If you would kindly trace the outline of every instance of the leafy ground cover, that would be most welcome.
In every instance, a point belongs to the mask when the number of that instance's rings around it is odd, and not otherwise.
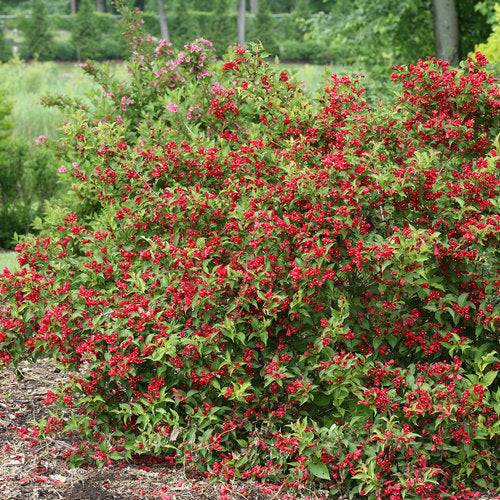
[[[53,103],[73,112],[57,148],[63,162],[60,172],[72,187],[67,196],[49,209],[38,238],[25,238],[18,246],[21,270],[2,275],[1,360],[6,367],[47,357],[69,372],[68,378],[47,392],[44,401],[54,412],[26,430],[26,437],[38,444],[62,437],[71,443],[64,456],[73,465],[93,464],[100,467],[152,456],[227,484],[244,479],[264,483],[269,494],[288,498],[309,492],[377,498],[474,498],[479,488],[493,492],[499,487],[500,388],[499,383],[499,246],[498,145],[500,92],[480,53],[457,69],[434,59],[395,69],[392,78],[401,87],[396,101],[369,108],[359,79],[331,76],[320,94],[312,98],[293,77],[266,64],[258,48],[235,47],[222,63],[214,58],[210,42],[200,39],[179,53],[141,33],[141,21],[126,15],[135,56],[130,62],[130,78],[123,83],[89,62],[84,69],[103,89],[88,109],[58,97]]]
[[[217,498],[236,500],[273,500],[277,496],[264,493],[258,485],[247,482],[232,482],[230,492],[224,484],[211,483],[194,469],[186,469],[168,466],[151,459],[128,464],[121,464],[101,469],[90,467],[69,468],[63,456],[71,444],[61,436],[42,443],[20,438],[20,430],[28,428],[34,419],[50,417],[49,410],[43,403],[48,389],[56,390],[57,384],[64,382],[68,375],[47,360],[38,360],[35,364],[23,362],[18,371],[4,370],[0,375],[0,498],[7,500],[71,499],[76,500],[131,500],[142,499],[179,500],[213,500]],[[319,499],[322,491],[312,491],[302,495],[303,499]],[[496,495],[478,493],[477,500],[495,500]],[[346,500],[345,496],[329,497],[338,500]]]

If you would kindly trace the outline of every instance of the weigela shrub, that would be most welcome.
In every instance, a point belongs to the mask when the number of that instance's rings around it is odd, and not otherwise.
[[[79,103],[59,145],[73,186],[67,197],[49,210],[39,237],[18,244],[20,271],[2,276],[1,356],[4,366],[44,356],[72,370],[67,383],[45,398],[59,407],[49,420],[39,422],[40,436],[66,432],[75,442],[67,457],[76,464],[126,459],[149,453],[180,464],[192,464],[211,477],[228,481],[239,478],[267,483],[270,491],[311,488],[378,498],[466,498],[475,490],[499,488],[499,304],[498,119],[500,96],[494,80],[484,72],[481,55],[456,70],[433,58],[396,71],[393,78],[402,85],[396,105],[369,109],[359,81],[332,75],[318,98],[310,100],[292,76],[264,62],[259,52],[236,46],[222,63],[215,61],[210,43],[199,39],[180,53],[143,35],[134,16],[126,17],[135,51],[128,80],[120,83],[90,63],[85,68],[104,88],[87,107]]]

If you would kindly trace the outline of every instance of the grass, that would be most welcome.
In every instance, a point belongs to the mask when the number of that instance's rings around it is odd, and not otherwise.
[[[55,95],[64,95],[70,97],[82,97],[96,87],[94,81],[81,70],[78,64],[60,64],[52,62],[39,62],[25,63],[19,60],[15,60],[0,66],[2,77],[0,81],[0,91],[4,91],[6,96],[13,104],[12,118],[14,123],[14,135],[24,137],[30,141],[34,141],[38,136],[43,135],[49,138],[55,138],[58,130],[65,118],[63,111],[55,108],[47,108],[38,103],[48,94]]]
[[[18,253],[11,251],[0,251],[0,274],[6,266],[12,272],[19,268],[17,261]]]
[[[341,74],[345,75],[348,72],[345,67],[339,66],[326,66],[310,64],[281,64],[286,69],[298,79],[304,81],[305,83],[306,90],[312,93],[319,91],[322,87],[326,85],[326,79],[333,74]]]
[[[94,84],[90,78],[85,75],[77,65],[59,65],[52,62],[38,62],[26,64],[20,61],[13,61],[1,66],[2,80],[0,84],[0,90],[4,91],[7,97],[13,104],[14,135],[22,136],[33,142],[40,134],[53,139],[57,134],[57,128],[61,125],[64,118],[61,110],[44,107],[39,103],[46,94],[62,94],[75,97],[81,96],[90,91]]]

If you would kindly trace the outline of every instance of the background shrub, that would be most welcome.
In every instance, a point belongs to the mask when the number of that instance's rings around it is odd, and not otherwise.
[[[258,41],[263,45],[265,52],[266,52],[273,56],[278,54],[279,50],[275,36],[273,26],[273,20],[271,16],[271,12],[269,2],[268,0],[261,0],[258,5],[258,10],[253,21],[253,29],[250,35],[250,39]]]
[[[183,48],[185,44],[189,43],[197,38],[201,32],[197,16],[193,15],[192,11],[194,6],[192,2],[186,2],[182,0],[175,1],[171,26],[173,44],[177,48]]]
[[[72,32],[73,20],[70,15],[64,16],[60,14],[53,14],[50,19],[51,19],[51,23],[53,27],[56,31]]]
[[[287,40],[281,45],[280,56],[283,61],[302,62],[310,61],[316,64],[327,64],[330,59],[327,48],[311,40]]]
[[[58,61],[73,61],[77,60],[76,49],[72,42],[66,41],[56,41],[54,45],[54,59]]]
[[[13,54],[12,48],[11,46],[7,41],[5,37],[4,31],[0,25],[0,63],[2,62],[6,62],[10,60]]]
[[[233,7],[231,0],[214,0],[215,6],[214,10],[208,15],[209,23],[208,30],[206,31],[207,37],[212,43],[216,50],[217,57],[221,57],[225,54],[229,46],[235,43],[237,39],[236,26],[236,13],[232,7]]]
[[[142,19],[144,22],[144,30],[152,36],[159,38],[161,35],[159,21],[157,13],[149,11],[141,13]]]
[[[56,171],[53,154],[48,150],[43,148],[44,138],[39,139],[39,147],[34,148],[25,139],[12,137],[12,125],[10,119],[12,104],[1,93],[2,99],[0,106],[0,198],[1,202],[0,223],[0,248],[11,248],[15,246],[14,237],[16,233],[20,235],[30,232],[34,218],[43,214],[43,202],[56,193],[58,186],[54,180]]]
[[[119,40],[112,38],[104,38],[102,42],[101,48],[100,50],[102,59],[123,59],[126,55],[123,45],[121,44]]]
[[[98,16],[89,0],[81,0],[78,11],[74,18],[72,30],[72,42],[76,50],[77,58],[80,61],[84,61],[87,59],[99,59],[102,55],[101,51],[102,33],[99,28],[99,19],[103,20],[105,16]]]

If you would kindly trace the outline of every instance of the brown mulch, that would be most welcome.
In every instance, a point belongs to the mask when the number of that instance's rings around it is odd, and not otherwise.
[[[15,428],[28,428],[32,426],[30,422],[49,415],[44,399],[48,390],[64,380],[66,375],[45,359],[32,364],[23,363],[19,366],[23,377],[18,379],[13,371],[0,370],[0,500],[37,500],[41,499],[108,500],[158,499],[165,500],[210,500],[222,497],[220,486],[201,479],[195,479],[186,471],[160,465],[132,465],[107,467],[99,470],[95,468],[68,468],[62,456],[69,445],[63,440],[54,439],[37,444],[19,436]],[[256,486],[245,484],[234,484],[232,490],[226,497],[231,499],[268,500],[273,497],[261,492]]]

